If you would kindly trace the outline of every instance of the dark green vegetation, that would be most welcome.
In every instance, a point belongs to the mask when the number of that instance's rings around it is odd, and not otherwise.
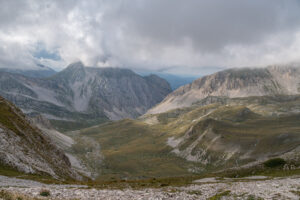
[[[50,191],[45,189],[44,189],[40,191],[40,196],[47,197],[51,195]]]
[[[283,167],[286,163],[286,161],[284,159],[280,158],[274,158],[269,160],[268,159],[265,163],[264,161],[264,166],[270,168]]]
[[[218,173],[225,176],[246,176],[266,173],[270,175],[284,173],[299,173],[295,170],[282,172],[282,168],[274,169],[264,166],[256,168],[239,168],[250,163],[255,166],[271,158],[278,157],[285,159],[288,165],[299,166],[300,162],[296,159],[300,142],[300,115],[298,111],[300,107],[300,96],[274,96],[272,97],[255,97],[230,99],[221,97],[209,97],[198,102],[191,107],[172,110],[165,113],[145,116],[137,120],[123,120],[115,122],[108,122],[101,125],[85,129],[76,134],[70,133],[80,144],[81,138],[89,138],[100,145],[102,157],[101,164],[92,167],[99,175],[99,180],[116,181],[130,179],[144,179],[173,177],[193,175],[202,175],[231,168],[235,170]],[[86,157],[90,145],[86,142],[84,146],[78,145],[73,146],[73,153],[84,159],[87,164],[95,163],[93,158]]]

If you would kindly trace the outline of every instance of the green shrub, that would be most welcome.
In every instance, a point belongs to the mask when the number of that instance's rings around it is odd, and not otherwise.
[[[40,191],[40,195],[44,197],[46,197],[50,196],[50,192],[51,191],[47,190],[44,189]]]
[[[266,160],[268,161],[264,162],[264,166],[269,168],[273,168],[282,167],[286,164],[286,161],[284,159],[280,158],[273,158],[275,159]]]
[[[161,187],[166,187],[170,185],[166,183],[165,183],[160,184]]]

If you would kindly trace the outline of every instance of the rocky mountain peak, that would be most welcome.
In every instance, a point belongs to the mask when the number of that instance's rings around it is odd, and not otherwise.
[[[69,64],[66,68],[66,70],[79,70],[84,69],[85,66],[84,65],[81,61],[80,61],[73,63]]]
[[[72,82],[80,81],[84,78],[86,74],[85,67],[82,62],[77,62],[69,65],[63,70],[52,77],[54,79],[57,81],[69,82],[74,83]]]
[[[162,102],[152,109],[149,110],[148,113],[160,113],[172,109],[189,106],[196,102],[209,96],[226,96],[231,98],[234,97],[262,96],[267,95],[291,95],[300,93],[300,69],[293,65],[291,66],[287,65],[285,66],[272,66],[264,68],[250,68],[230,69],[218,72],[211,75],[205,76],[196,80],[190,84],[181,87],[176,90],[167,96]]]

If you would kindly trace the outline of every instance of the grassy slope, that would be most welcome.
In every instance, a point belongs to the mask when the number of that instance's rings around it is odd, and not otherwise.
[[[50,120],[52,126],[57,130],[61,132],[65,132],[78,130],[86,128],[103,123],[109,121],[108,119],[104,117],[102,118],[97,118],[90,120],[86,120],[86,118],[82,117],[74,121],[60,120],[53,120],[55,119]]]
[[[105,158],[101,166],[97,169],[100,173],[100,179],[107,178],[136,178],[177,176],[192,174],[188,169],[195,169],[204,168],[203,173],[211,172],[229,167],[233,167],[237,165],[236,160],[249,149],[253,148],[250,158],[239,160],[238,165],[244,164],[253,160],[253,158],[260,158],[266,156],[276,156],[293,149],[300,145],[300,114],[291,114],[291,112],[300,107],[300,97],[253,97],[249,98],[226,99],[219,102],[203,103],[197,104],[189,108],[179,109],[156,115],[147,116],[137,120],[123,120],[116,122],[107,123],[82,130],[79,135],[89,137],[101,144],[101,151]],[[169,137],[179,138],[185,136],[185,141],[179,145],[179,149],[184,150],[196,140],[209,126],[212,131],[194,148],[192,153],[196,154],[198,150],[209,147],[207,152],[212,162],[204,166],[204,165],[198,162],[189,162],[171,152],[172,148],[166,144]],[[241,153],[235,155],[226,162],[222,162],[221,158],[225,150],[233,146],[239,146]],[[215,136],[220,136],[217,147],[224,147],[219,149],[210,147],[211,141]],[[188,130],[193,131],[187,135]],[[151,121],[151,124],[145,123]]]
[[[175,176],[179,174],[187,174],[185,169],[189,164],[182,159],[174,156],[170,153],[171,148],[165,145],[165,133],[155,128],[153,128],[142,122],[131,120],[123,120],[116,123],[109,123],[96,127],[85,129],[82,134],[85,136],[91,137],[96,141],[100,143],[102,153],[104,153],[105,161],[101,169],[102,178],[105,177],[113,177],[120,178],[134,176],[137,178],[156,177],[163,176]]]

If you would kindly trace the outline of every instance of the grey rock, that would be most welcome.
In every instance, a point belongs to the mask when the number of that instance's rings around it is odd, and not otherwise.
[[[48,78],[39,79],[26,77],[21,75],[4,72],[0,72],[0,95],[12,102],[22,109],[25,113],[31,115],[42,114],[49,119],[54,119],[75,121],[100,118],[106,118],[114,120],[125,118],[134,118],[143,114],[150,108],[161,101],[171,90],[170,85],[164,80],[155,75],[143,77],[134,73],[133,71],[127,69],[113,68],[102,68],[86,67],[80,62],[70,65],[64,70]]]
[[[148,111],[147,114],[152,114],[165,112],[172,109],[191,106],[192,104],[209,96],[223,96],[232,98],[235,97],[263,96],[268,95],[294,95],[300,93],[300,69],[298,65],[290,65],[286,66],[270,66],[266,68],[253,68],[231,69],[219,72],[200,78],[189,84],[179,88],[170,94],[158,105]]]

